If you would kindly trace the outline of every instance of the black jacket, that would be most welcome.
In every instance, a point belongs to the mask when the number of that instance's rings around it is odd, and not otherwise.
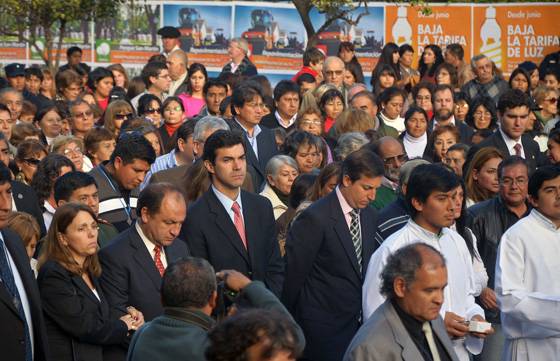
[[[109,305],[99,285],[97,278],[92,277],[92,282],[99,296],[99,300],[84,281],[81,276],[71,273],[55,261],[48,261],[39,269],[38,282],[41,294],[51,352],[53,360],[86,361],[101,361],[109,359],[103,355],[103,346],[124,343],[127,337],[127,325],[120,320],[116,314],[111,314]]]
[[[12,189],[12,194],[17,210],[18,211],[27,213],[34,217],[38,223],[40,227],[40,234],[43,238],[46,234],[46,230],[41,209],[35,191],[29,186],[17,181],[11,181]]]

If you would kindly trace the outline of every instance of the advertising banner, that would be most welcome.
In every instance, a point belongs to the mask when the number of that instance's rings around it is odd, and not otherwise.
[[[446,5],[444,6],[431,4],[432,13],[428,15],[424,15],[419,7],[401,6],[386,6],[386,25],[385,30],[386,38],[386,42],[393,42],[400,46],[406,43],[411,45],[414,50],[413,66],[417,66],[419,57],[420,57],[426,45],[432,44],[439,45],[444,51],[447,44],[456,43],[462,45],[465,51],[465,59],[470,59],[471,56],[470,45],[472,35],[471,26],[471,6],[467,5]]]
[[[132,5],[129,3],[121,5],[121,10],[112,18],[97,22],[94,27],[95,31],[95,62],[106,63],[145,64],[149,57],[159,52],[157,31],[160,26],[160,7],[159,3],[153,2],[136,2]]]
[[[58,38],[54,39],[54,49],[52,50],[53,58],[55,57],[57,52],[60,52],[60,65],[67,63],[66,50],[71,47],[76,46],[82,49],[82,62],[93,62],[92,47],[92,23],[87,21],[82,21],[80,22],[71,22],[67,24],[63,42],[61,49],[58,51]],[[42,55],[45,51],[45,36],[39,36],[36,41],[37,48],[30,45],[29,50],[30,60],[42,61]],[[53,33],[57,34],[57,29],[53,27]],[[39,29],[40,35],[43,31]]]
[[[181,33],[181,48],[188,53],[189,63],[197,62],[204,64],[208,68],[221,69],[229,59],[227,52],[227,47],[229,39],[231,39],[232,19],[232,4],[205,2],[182,2],[182,3],[163,4],[163,26],[175,26]]]
[[[247,40],[252,53],[251,59],[258,69],[264,68],[271,70],[291,70],[296,71],[302,67],[302,56],[307,43],[306,33],[297,10],[290,4],[251,3],[250,5],[241,4],[235,4],[235,37],[241,37]]]
[[[368,14],[361,17],[358,25],[350,25],[341,20],[335,21],[322,32],[319,35],[318,47],[322,48],[330,56],[336,56],[341,42],[349,41],[353,43],[355,47],[355,53],[363,69],[364,75],[370,73],[377,63],[384,43],[384,6],[368,6],[367,10]],[[311,19],[316,29],[318,29],[325,23],[327,14],[320,14],[315,8],[311,14]],[[360,14],[366,13],[366,8],[358,8],[351,14],[355,20]]]
[[[511,73],[519,63],[526,61],[532,61],[539,64],[546,54],[560,50],[560,29],[558,25],[558,15],[560,15],[560,4],[543,4],[539,5],[519,4],[507,4],[509,5],[473,6],[473,29],[480,29],[473,36],[473,45],[475,54],[483,53],[490,57],[498,67],[506,73]]]
[[[7,34],[15,34],[13,35],[2,35],[5,33],[0,33],[0,61],[5,59],[6,60],[16,62],[26,62],[26,49],[27,45],[23,38],[25,33],[26,29],[18,25],[16,19],[8,14],[0,14],[0,28]]]

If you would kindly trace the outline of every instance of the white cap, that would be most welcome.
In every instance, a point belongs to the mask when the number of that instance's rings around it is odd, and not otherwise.
[[[406,17],[407,15],[407,8],[405,6],[401,6],[399,7],[398,8],[398,17]]]
[[[496,18],[496,8],[495,8],[491,6],[486,9],[486,18]]]

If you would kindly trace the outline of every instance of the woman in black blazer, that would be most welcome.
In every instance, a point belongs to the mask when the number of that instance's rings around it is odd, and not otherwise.
[[[132,308],[127,309],[129,314],[119,318],[112,316],[111,311],[98,282],[101,269],[97,256],[97,242],[98,228],[96,218],[91,209],[84,205],[69,203],[58,208],[55,214],[44,245],[44,251],[39,260],[39,270],[38,281],[47,328],[48,337],[52,360],[93,361],[104,361],[104,346],[124,344],[130,331],[138,328],[144,321],[141,313]]]

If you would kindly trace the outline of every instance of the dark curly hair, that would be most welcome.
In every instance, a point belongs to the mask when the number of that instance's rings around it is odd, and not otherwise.
[[[48,199],[53,191],[55,182],[60,176],[61,169],[66,166],[71,168],[72,172],[76,170],[74,165],[71,160],[61,154],[51,153],[41,160],[38,165],[36,172],[31,183],[31,186],[35,191],[37,195],[39,203],[42,206],[45,200]]]
[[[210,344],[205,354],[208,361],[244,361],[248,360],[247,350],[252,346],[258,344],[263,345],[259,359],[267,360],[282,351],[289,352],[291,357],[296,358],[303,352],[303,345],[300,333],[295,324],[288,316],[276,311],[260,309],[244,311],[225,320],[209,333]]]

